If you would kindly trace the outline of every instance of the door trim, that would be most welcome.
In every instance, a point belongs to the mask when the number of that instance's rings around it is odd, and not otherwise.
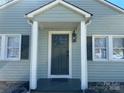
[[[48,78],[72,78],[72,31],[49,31],[48,36]],[[51,75],[51,50],[52,42],[51,44],[52,39],[50,38],[52,38],[52,34],[68,34],[69,36],[69,75]]]

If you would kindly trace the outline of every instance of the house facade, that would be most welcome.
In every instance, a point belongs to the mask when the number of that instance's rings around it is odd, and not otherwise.
[[[30,81],[30,89],[37,89],[37,80],[43,78],[57,78],[76,79],[80,79],[81,85],[81,89],[86,89],[88,86],[88,82],[106,82],[104,81],[113,82],[124,82],[124,20],[124,10],[106,1],[100,0],[54,0],[55,1],[47,0],[15,0],[5,5],[0,7],[0,81]]]

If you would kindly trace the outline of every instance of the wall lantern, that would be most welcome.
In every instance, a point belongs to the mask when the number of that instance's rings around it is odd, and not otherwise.
[[[76,42],[77,40],[77,35],[75,31],[73,31],[72,36],[72,42]]]

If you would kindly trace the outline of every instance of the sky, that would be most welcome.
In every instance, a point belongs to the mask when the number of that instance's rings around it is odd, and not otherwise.
[[[6,0],[0,0],[0,3],[2,3],[6,2]]]
[[[12,1],[10,0],[0,0],[0,5],[1,5],[9,1]]]
[[[107,0],[119,6],[124,9],[124,0]]]
[[[117,5],[118,6],[119,6],[124,9],[124,0],[106,0],[109,1]],[[6,2],[7,1],[12,1],[10,0],[0,0],[0,5]]]

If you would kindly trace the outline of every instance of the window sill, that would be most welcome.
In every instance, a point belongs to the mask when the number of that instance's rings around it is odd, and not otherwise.
[[[24,62],[22,61],[26,62],[30,60],[29,59],[25,59],[17,60],[12,60],[8,59],[6,60],[0,60],[0,62],[22,62],[20,61]]]
[[[124,58],[123,60],[115,59],[117,60],[112,59],[114,60],[110,60],[110,62],[124,62]]]
[[[103,62],[110,61],[107,59],[95,59],[92,61],[99,62],[99,61]]]
[[[102,62],[113,63],[124,63],[124,60],[92,60],[94,61],[90,60],[89,62],[98,62],[96,63],[100,62],[98,63]]]

